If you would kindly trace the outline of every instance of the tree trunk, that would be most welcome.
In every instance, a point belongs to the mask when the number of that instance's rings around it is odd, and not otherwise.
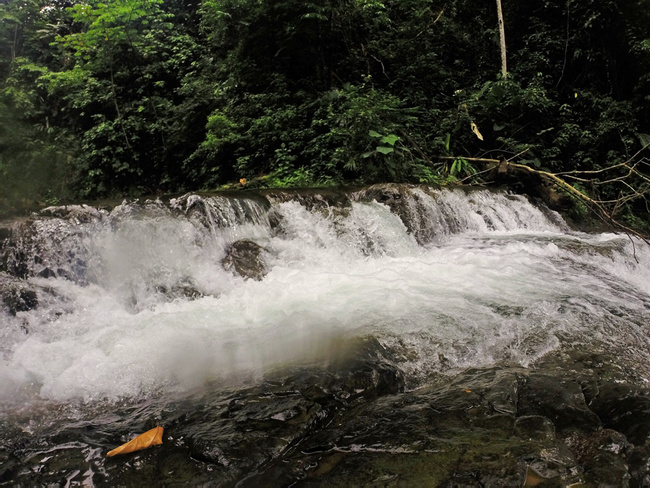
[[[507,77],[507,58],[506,49],[505,32],[501,0],[496,0],[499,29],[500,37],[501,59],[501,73],[504,79]]]

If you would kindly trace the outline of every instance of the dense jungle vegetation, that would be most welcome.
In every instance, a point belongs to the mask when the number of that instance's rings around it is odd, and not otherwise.
[[[85,0],[0,0],[0,208],[9,209],[32,201],[55,203],[75,199],[212,189],[246,178],[252,185],[307,186],[384,181],[423,182],[477,181],[486,165],[470,158],[507,159],[518,165],[556,175],[614,215],[632,208],[645,213],[650,168],[643,149],[650,141],[650,12],[646,0],[502,0],[508,71],[502,72],[497,3],[490,0]]]

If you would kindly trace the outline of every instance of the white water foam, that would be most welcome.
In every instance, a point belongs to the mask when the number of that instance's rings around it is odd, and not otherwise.
[[[481,192],[467,196],[459,192],[417,193],[420,211],[429,207],[428,222],[449,221],[448,213],[458,210],[457,225],[465,229],[453,235],[449,225],[432,245],[420,246],[400,218],[381,202],[356,202],[342,212],[309,211],[297,202],[285,202],[272,207],[281,224],[273,229],[264,218],[254,223],[239,222],[236,227],[203,226],[192,219],[175,217],[168,212],[145,218],[119,218],[83,237],[94,258],[87,264],[93,281],[88,285],[58,278],[31,278],[32,285],[52,290],[37,310],[3,317],[0,374],[0,395],[5,401],[22,394],[60,401],[76,399],[91,401],[190,389],[208,381],[238,381],[252,379],[283,363],[305,359],[327,360],[327,351],[342,339],[370,336],[378,339],[391,359],[412,378],[425,378],[430,373],[508,361],[526,366],[566,341],[604,340],[644,355],[650,342],[641,324],[650,316],[650,251],[638,242],[635,262],[628,238],[611,234],[593,235],[564,233],[561,226],[522,198]],[[230,243],[241,238],[254,240],[267,250],[269,272],[261,281],[247,280],[224,271],[221,261]],[[180,285],[197,291],[193,298],[169,292]]]

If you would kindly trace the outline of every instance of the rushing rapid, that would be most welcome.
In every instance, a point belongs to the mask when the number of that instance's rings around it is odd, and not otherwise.
[[[621,234],[575,232],[559,215],[520,196],[504,192],[404,186],[379,186],[350,191],[242,192],[231,195],[187,195],[166,201],[125,202],[110,209],[83,206],[50,207],[27,219],[0,224],[0,486],[135,486],[160,485],[249,486],[376,486],[391,483],[409,486],[523,486],[545,480],[554,485],[649,485],[650,394],[647,387],[650,376],[650,252],[646,243]],[[153,427],[164,427],[162,446],[107,459],[106,453]]]
[[[415,388],[431,374],[510,361],[525,366],[567,342],[606,341],[647,362],[648,340],[643,321],[650,307],[649,254],[647,247],[618,234],[591,235],[571,232],[556,213],[533,206],[525,197],[491,192],[410,188],[399,200],[385,190],[352,192],[342,204],[317,195],[300,199],[278,194],[260,199],[189,195],[169,202],[123,203],[110,211],[81,208],[32,222],[30,246],[22,250],[29,266],[28,282],[40,292],[38,308],[2,316],[0,378],[3,401],[39,399],[99,401],[192,389],[208,381],[251,381],[283,363],[325,360],[337,342],[367,335],[378,339]],[[230,248],[241,240],[254,242],[261,273],[252,280],[223,265]]]

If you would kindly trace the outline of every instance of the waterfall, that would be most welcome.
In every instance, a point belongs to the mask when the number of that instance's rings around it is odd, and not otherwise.
[[[194,387],[206,381],[256,377],[281,364],[324,355],[328,344],[342,337],[369,336],[378,338],[415,385],[431,373],[509,361],[526,365],[559,347],[563,337],[580,342],[585,333],[607,342],[614,326],[622,348],[634,347],[643,358],[648,340],[639,325],[623,319],[610,323],[605,316],[631,310],[646,315],[648,306],[648,248],[637,244],[638,265],[632,259],[629,239],[615,234],[590,235],[571,232],[558,214],[534,205],[523,196],[485,190],[469,191],[381,185],[343,194],[312,193],[299,196],[275,192],[231,197],[188,195],[168,201],[125,202],[108,211],[85,206],[50,208],[14,227],[3,251],[5,270],[22,276],[24,285],[38,293],[38,308],[2,315],[2,368],[3,394],[15,399],[17,392],[53,399],[112,399]],[[264,275],[243,277],[224,263],[239,243],[248,241]]]

